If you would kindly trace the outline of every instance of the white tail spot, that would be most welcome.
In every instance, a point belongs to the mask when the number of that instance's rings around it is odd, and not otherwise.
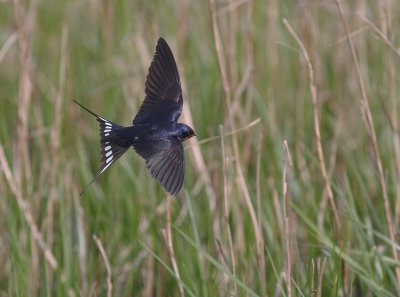
[[[111,149],[111,146],[106,146],[105,149],[105,151],[107,151]]]
[[[111,132],[111,129],[105,129],[104,132],[105,133]]]
[[[106,161],[106,163],[109,163],[113,158],[112,154]]]
[[[105,136],[109,136],[109,133],[106,133]]]
[[[112,151],[110,151],[106,153],[106,157],[109,157],[112,153]]]
[[[106,127],[107,126],[112,127],[112,124],[108,122],[105,122]]]

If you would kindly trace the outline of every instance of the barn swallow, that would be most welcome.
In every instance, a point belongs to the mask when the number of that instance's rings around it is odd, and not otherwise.
[[[114,123],[98,115],[74,100],[80,106],[95,117],[99,124],[100,130],[101,158],[101,165],[97,173],[88,186],[94,181],[113,164],[131,147],[146,161],[147,167],[151,174],[164,188],[170,195],[176,195],[182,187],[184,179],[184,150],[182,142],[196,135],[191,127],[182,123],[176,123],[182,112],[183,101],[182,90],[177,66],[172,52],[164,39],[159,38],[153,60],[149,68],[145,86],[145,98],[133,120],[132,126],[124,127]]]

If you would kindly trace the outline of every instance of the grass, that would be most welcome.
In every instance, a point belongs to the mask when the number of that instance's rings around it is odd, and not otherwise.
[[[372,2],[359,0],[347,2],[283,1],[64,1],[34,0],[28,3],[17,0],[0,2],[0,99],[3,109],[0,124],[0,296],[388,296],[400,296],[399,224],[400,220],[400,145],[398,122],[399,66],[398,35],[400,5],[395,1]],[[148,173],[143,161],[131,150],[102,176],[80,198],[79,193],[96,172],[100,162],[97,123],[73,103],[74,98],[106,118],[128,126],[143,99],[146,76],[158,36],[163,36],[170,44],[177,60],[184,89],[185,106],[181,120],[194,128],[198,137],[185,144],[186,169],[184,186],[177,198],[168,197]]]

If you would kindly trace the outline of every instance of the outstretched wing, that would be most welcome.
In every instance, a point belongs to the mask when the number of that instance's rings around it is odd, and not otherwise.
[[[138,112],[133,121],[133,125],[149,123],[176,122],[180,115],[182,110],[183,100],[179,75],[176,63],[173,55],[167,43],[163,38],[159,38],[156,48],[156,52],[150,66],[145,85],[145,92],[146,96]]]
[[[184,152],[182,143],[177,139],[171,139],[159,140],[148,140],[133,144],[135,151],[146,160],[147,167],[154,178],[164,187],[166,191],[172,195],[176,195],[180,190],[183,184],[184,178]]]

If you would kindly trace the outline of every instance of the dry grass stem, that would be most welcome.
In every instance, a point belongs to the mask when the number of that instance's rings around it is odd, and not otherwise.
[[[212,28],[214,39],[216,53],[221,77],[225,96],[225,105],[227,110],[228,118],[231,130],[235,130],[234,116],[231,109],[231,90],[228,79],[224,51],[222,45],[222,41],[218,25],[217,12],[214,0],[209,0],[209,6],[211,17]],[[238,183],[239,187],[241,190],[252,222],[256,240],[257,252],[258,258],[264,251],[259,249],[260,243],[262,240],[261,229],[258,225],[258,221],[246,182],[244,176],[240,158],[238,141],[236,135],[237,134],[232,134],[232,139]]]
[[[112,295],[112,286],[113,288],[112,281],[112,273],[111,266],[106,253],[102,244],[102,243],[99,238],[95,235],[93,235],[93,238],[99,250],[105,264],[106,269],[107,273],[107,280],[106,284],[107,288],[107,297],[111,297]]]
[[[88,269],[87,265],[88,261],[87,242],[87,234],[85,231],[86,222],[85,217],[85,210],[83,209],[79,195],[79,188],[75,180],[75,177],[72,173],[74,167],[71,163],[67,165],[68,173],[66,176],[67,181],[66,182],[64,191],[70,192],[72,196],[72,200],[74,211],[76,214],[76,226],[78,241],[79,265],[80,276],[81,282],[81,293],[84,295],[88,295]]]
[[[336,162],[338,143],[338,138],[342,130],[343,122],[342,116],[338,116],[337,124],[335,128],[335,132],[330,152],[329,161],[328,176],[331,177],[333,173],[335,168]],[[323,231],[323,227],[325,219],[325,209],[329,199],[326,191],[325,189],[321,200],[319,204],[318,219],[317,218],[318,224],[318,228]]]
[[[300,48],[306,62],[308,71],[309,82],[309,86],[311,97],[312,103],[313,119],[314,133],[316,138],[316,142],[318,158],[322,175],[325,185],[325,189],[327,193],[334,218],[337,230],[337,234],[340,241],[341,235],[341,223],[336,206],[334,197],[332,189],[330,183],[325,163],[321,140],[319,121],[318,106],[317,89],[314,82],[314,74],[312,65],[307,52],[302,42],[295,32],[286,19],[282,20],[290,33],[294,38],[298,44]]]
[[[143,296],[148,297],[153,297],[154,295],[153,289],[154,285],[154,257],[150,256],[148,257],[147,257],[145,273],[145,277],[146,281],[144,285]],[[146,245],[147,245],[149,249],[152,249],[153,244],[152,237],[148,234],[146,241]]]
[[[28,128],[29,110],[32,92],[31,70],[32,64],[32,50],[31,48],[32,40],[36,23],[36,16],[38,0],[34,0],[30,2],[30,5],[26,14],[23,11],[21,4],[18,0],[14,0],[15,9],[14,10],[14,16],[18,31],[21,69],[21,76],[19,84],[18,114],[17,137],[17,154],[16,158],[17,162],[16,182],[21,187],[24,174],[27,182],[28,192],[32,192],[32,178],[31,163],[29,153],[29,144],[28,140],[29,136]]]
[[[262,129],[260,129],[258,138],[257,147],[257,154],[256,161],[257,159],[256,174],[256,199],[258,222],[258,226],[262,227],[262,214],[261,191],[261,160],[262,150],[263,136]],[[266,288],[265,282],[266,278],[265,254],[262,252],[259,256],[258,260],[258,264],[260,272],[262,288],[264,295]],[[259,250],[263,250],[265,245],[264,240],[263,234],[261,231],[261,240],[259,244]]]
[[[229,136],[231,135],[245,131],[261,123],[261,118],[258,118],[248,124],[240,128],[224,133],[223,137]],[[219,136],[214,136],[207,138],[201,140],[197,142],[200,145],[208,143],[213,141],[218,140],[221,138],[221,135],[217,135]],[[189,144],[191,145],[186,145],[185,148],[193,147],[191,146],[194,144]]]
[[[232,270],[230,269],[228,261],[224,253],[223,248],[220,241],[216,238],[215,241],[216,252],[218,256],[219,262],[225,267],[227,271],[228,271]],[[237,296],[236,292],[235,293],[231,292],[227,285],[229,282],[229,277],[226,273],[222,273],[221,276],[222,281],[221,279],[222,284],[220,286],[220,295],[222,296],[226,294],[225,292],[228,291],[228,295]],[[235,287],[235,291],[236,290],[236,285]]]
[[[241,110],[240,103],[240,99],[247,88],[251,78],[254,68],[252,64],[248,64],[244,72],[241,80],[235,91],[233,98],[232,108],[232,112],[235,114]],[[250,101],[252,100],[248,101],[246,102],[252,102]],[[239,114],[242,115],[242,113]]]
[[[167,213],[166,223],[166,228],[162,230],[162,234],[166,244],[168,254],[170,258],[173,268],[174,273],[176,274],[178,286],[180,294],[181,297],[185,296],[184,292],[184,288],[181,282],[181,279],[173,246],[172,240],[171,219],[171,202],[174,197],[169,195],[167,196],[166,215]]]
[[[192,139],[190,144],[192,156],[194,163],[199,174],[206,191],[209,198],[209,203],[211,211],[215,213],[217,202],[217,197],[214,190],[208,168],[204,160],[202,152],[199,145],[199,142],[196,138]],[[186,100],[182,112],[184,121],[196,131],[191,112],[189,103]],[[220,236],[220,228],[218,220],[213,220],[213,224],[214,236]],[[183,92],[186,93],[186,85],[184,79],[182,80]]]
[[[144,37],[142,33],[142,31],[137,31],[135,35],[135,44],[138,50],[139,54],[141,58],[140,60],[142,64],[142,68],[145,74],[146,71],[147,72],[149,65],[151,64],[152,58],[150,51],[147,45]]]
[[[395,64],[393,60],[393,55],[386,55],[386,61],[387,67],[390,97],[391,107],[391,112],[387,119],[391,122],[393,129],[393,140],[394,152],[396,163],[396,169],[397,179],[396,188],[397,192],[395,206],[394,222],[394,226],[398,226],[400,222],[400,137],[399,133],[398,112],[398,86],[396,78]],[[387,0],[385,4],[386,12],[386,16],[384,26],[384,35],[387,36],[387,40],[393,40],[394,36],[393,23],[391,2]],[[397,51],[399,52],[399,48]]]
[[[216,208],[217,202],[217,197],[214,190],[211,177],[207,166],[204,160],[203,153],[200,148],[198,139],[196,138],[191,140],[191,144],[184,148],[191,147],[191,154],[194,161],[195,166],[200,176],[202,182],[209,198],[210,209],[214,212]],[[196,127],[194,123],[189,102],[186,100],[184,104],[182,112],[183,120],[196,131]],[[185,17],[180,18],[182,25],[179,34],[180,48],[186,48],[183,46],[187,41],[187,32],[185,28],[189,27],[188,26],[188,19]],[[182,64],[178,64],[181,71],[181,81],[184,97],[187,98],[186,94],[188,94],[186,86],[185,75],[185,69]],[[219,221],[214,219],[213,224],[214,236],[220,236],[220,230]],[[183,16],[186,16],[186,12],[188,8],[188,3],[186,0],[181,6],[180,14]]]
[[[313,257],[311,260],[312,264],[311,279],[311,291],[310,293],[311,297],[315,297],[316,291],[314,281],[315,283],[315,261]]]
[[[323,279],[327,263],[327,258],[325,257],[323,257],[322,262],[322,264],[320,258],[318,258],[317,264],[318,273],[317,292],[317,297],[321,297],[322,295],[322,289]]]
[[[49,193],[47,207],[47,243],[50,248],[52,246],[54,237],[54,212],[57,189],[58,187],[57,182],[60,154],[59,155],[61,133],[62,105],[64,97],[65,80],[66,74],[67,52],[66,53],[68,32],[65,26],[62,33],[60,66],[59,75],[59,86],[54,105],[54,121],[51,129],[50,148],[50,156],[52,157],[50,174],[49,179]],[[49,277],[51,280],[51,272],[49,272]]]
[[[388,47],[392,50],[395,55],[396,58],[400,59],[400,49],[396,47],[396,45],[391,41],[390,41],[389,37],[384,34],[377,26],[366,17],[362,15],[361,16],[361,17],[365,23],[367,23],[369,27],[373,29],[373,30]]]
[[[393,137],[395,157],[396,161],[397,187],[397,197],[394,210],[395,208],[394,226],[398,226],[400,219],[400,180],[399,182],[400,174],[400,143],[398,123],[398,117],[397,113],[398,107],[398,102],[396,86],[394,64],[392,59],[393,55],[387,55],[386,59],[388,72],[390,90],[390,94],[392,105],[389,112],[386,107],[384,108],[385,114],[387,117],[390,125],[393,130]],[[384,31],[380,29],[365,16],[361,15],[361,17],[373,30],[394,53],[396,58],[400,60],[400,49],[396,47],[392,41],[391,42],[390,34],[393,34],[393,30],[390,16],[391,12],[390,5],[386,5],[387,7],[387,14],[388,16],[385,20],[385,24]]]
[[[231,229],[229,223],[229,208],[228,195],[227,174],[226,155],[225,150],[224,135],[223,126],[221,125],[219,126],[221,138],[222,167],[223,173],[223,193],[224,197],[223,210],[223,215],[226,232],[228,239],[228,245],[230,253],[231,266],[231,270],[234,277],[236,277],[236,263],[234,250],[233,245]],[[237,294],[237,286],[235,281],[234,284],[234,296],[238,295]]]
[[[252,0],[233,0],[235,1],[230,1],[224,6],[219,9],[218,13],[220,16],[220,14],[235,10],[241,6]]]
[[[32,235],[38,245],[42,251],[45,257],[46,261],[50,266],[54,270],[56,270],[58,265],[55,256],[47,245],[37,225],[34,220],[33,216],[30,209],[29,203],[23,198],[21,190],[12,174],[5,155],[2,144],[0,147],[0,163],[8,184],[11,190],[17,201],[18,206],[20,210],[24,216],[25,220],[29,227]]]
[[[290,211],[289,207],[290,203],[288,195],[287,176],[287,170],[288,164],[291,168],[292,164],[291,157],[288,145],[286,140],[284,140],[285,159],[283,169],[283,202],[284,220],[285,248],[286,254],[285,252],[287,267],[287,269],[285,274],[286,278],[287,291],[288,297],[292,297],[292,289],[291,285],[292,273],[291,246],[290,237],[291,239],[290,224],[290,217],[289,213]]]
[[[0,65],[1,63],[11,47],[12,47],[18,38],[18,34],[16,31],[9,36],[3,46],[1,47],[0,52]]]
[[[382,163],[380,156],[372,114],[370,109],[366,91],[363,79],[355,48],[351,38],[349,35],[350,31],[347,21],[345,17],[341,1],[336,0],[337,7],[344,26],[345,32],[348,37],[347,41],[350,50],[353,63],[355,68],[357,81],[360,93],[361,93],[361,101],[360,101],[363,118],[372,146],[378,172],[379,179],[381,186],[385,211],[389,234],[392,244],[392,252],[395,261],[399,262],[398,252],[396,248],[396,236],[392,218],[390,202],[388,196],[387,187],[384,175]],[[398,283],[400,283],[400,267],[396,266],[396,274]]]
[[[201,150],[197,138],[191,140],[191,154],[195,165],[203,184],[209,198],[210,209],[215,212],[216,207],[217,203],[217,199],[208,167],[207,167]],[[190,105],[188,100],[185,100],[182,112],[183,121],[187,123],[190,126],[196,131],[196,127],[193,121]],[[180,45],[185,44],[187,37],[187,33],[184,28],[188,28],[188,19],[184,17],[180,19],[182,22],[182,28],[179,34],[180,39],[179,40]],[[181,81],[184,97],[187,98],[187,91],[185,77],[185,69],[182,64],[178,63],[181,74]],[[220,236],[220,228],[218,220],[213,220],[213,224],[214,236]],[[186,0],[181,6],[181,14],[186,16],[185,12],[187,9],[188,3]],[[181,48],[185,48],[183,45]]]
[[[87,283],[87,268],[86,264],[88,260],[87,258],[86,235],[84,229],[84,211],[79,202],[79,191],[76,187],[74,195],[74,200],[77,216],[77,228],[79,240],[79,264],[81,279],[82,292],[86,295],[88,286]]]

